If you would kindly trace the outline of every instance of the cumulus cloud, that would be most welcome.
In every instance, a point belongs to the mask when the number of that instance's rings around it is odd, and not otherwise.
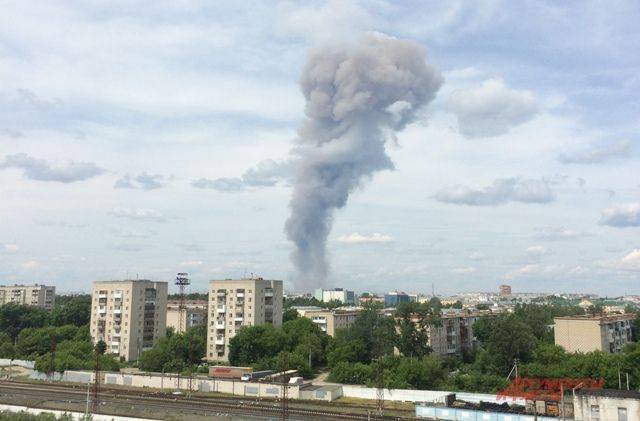
[[[572,240],[588,236],[591,234],[584,232],[576,231],[560,227],[540,227],[536,229],[535,239],[546,241],[551,241]]]
[[[436,200],[447,203],[475,206],[491,206],[505,204],[509,202],[536,203],[548,203],[554,201],[556,196],[550,186],[549,182],[545,180],[525,179],[517,177],[515,178],[504,178],[495,180],[491,185],[481,189],[475,189],[462,185],[458,185],[440,190],[435,196]]]
[[[563,153],[558,156],[558,160],[564,164],[596,164],[605,162],[615,158],[624,158],[629,156],[631,152],[631,143],[627,140],[626,140],[594,146],[586,150]]]
[[[166,221],[166,217],[163,216],[159,211],[152,209],[138,209],[122,207],[116,207],[109,213],[113,216],[120,218],[144,221],[142,220],[151,221],[162,222]]]
[[[619,228],[630,227],[636,227],[640,226],[640,203],[630,203],[632,204],[618,205],[604,209],[601,215],[600,224]]]
[[[212,189],[224,192],[241,192],[251,188],[270,187],[274,186],[280,182],[287,182],[291,179],[292,173],[292,165],[290,161],[286,160],[278,161],[272,159],[268,159],[258,163],[257,165],[245,171],[242,177],[210,179],[203,178],[192,181],[191,185],[196,188],[205,189]]]
[[[459,268],[455,268],[451,270],[452,273],[461,275],[468,274],[476,272],[476,268],[472,267],[461,267]]]
[[[640,270],[640,249],[634,249],[634,250],[622,258],[619,263],[619,268],[626,270]]]
[[[114,188],[119,189],[153,190],[162,188],[166,186],[167,182],[164,176],[159,174],[149,174],[144,172],[136,176],[133,176],[126,174],[115,182]]]
[[[530,256],[539,257],[549,255],[553,253],[551,250],[545,247],[541,246],[532,246],[530,247],[529,247],[525,250],[526,254]]]
[[[510,89],[501,78],[493,78],[485,81],[479,86],[472,88],[453,92],[450,98],[448,107],[457,117],[459,132],[468,138],[474,138],[493,137],[503,135],[511,129],[532,119],[538,111],[538,105],[535,97],[530,91]]]
[[[357,233],[352,233],[352,234],[340,236],[337,241],[344,244],[381,244],[393,242],[393,238],[391,236],[378,233],[374,233],[369,235],[364,235]]]
[[[4,161],[0,162],[0,170],[12,168],[21,169],[24,177],[31,180],[70,183],[81,181],[103,174],[105,171],[94,163],[84,162],[71,162],[65,167],[53,167],[45,160],[35,158],[23,153],[8,155],[5,157]]]
[[[523,278],[532,278],[541,279],[539,278],[556,279],[568,278],[585,275],[591,272],[590,268],[578,265],[579,266],[572,266],[561,264],[542,265],[538,264],[530,264],[521,267],[506,274],[504,278],[508,280]]]
[[[18,252],[19,248],[16,244],[0,243],[0,253],[13,253]]]

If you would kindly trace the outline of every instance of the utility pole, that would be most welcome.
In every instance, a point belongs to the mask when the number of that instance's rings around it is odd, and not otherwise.
[[[57,344],[55,335],[55,331],[51,336],[50,353],[50,361],[49,366],[47,372],[47,377],[48,375],[50,381],[54,381],[55,369],[55,356]]]
[[[281,373],[282,373],[281,377],[282,383],[282,400],[281,404],[282,412],[282,420],[285,421],[288,419],[288,385],[285,373],[288,369],[288,362],[289,356],[287,352],[283,353],[283,358],[281,366]]]
[[[90,400],[89,395],[91,382],[88,382],[87,385],[86,403],[85,414],[85,419],[88,420],[89,418],[89,402]]]

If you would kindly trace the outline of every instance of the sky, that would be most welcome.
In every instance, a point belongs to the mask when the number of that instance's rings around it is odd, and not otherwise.
[[[502,282],[512,285],[514,292],[586,292],[604,295],[640,294],[640,134],[640,29],[640,6],[637,1],[365,1],[62,1],[3,1],[0,16],[0,283],[43,283],[55,285],[61,293],[87,291],[95,280],[134,278],[172,281],[178,271],[190,273],[193,291],[206,291],[208,280],[255,275],[285,281],[285,289],[291,289],[297,275],[290,257],[293,248],[284,231],[292,195],[291,153],[306,112],[299,80],[309,53],[323,47],[351,45],[372,32],[415,42],[427,49],[427,63],[440,73],[444,82],[416,119],[384,144],[394,167],[364,179],[343,208],[336,210],[328,243],[329,272],[327,285],[365,291],[399,291],[446,294],[474,291],[495,291]]]

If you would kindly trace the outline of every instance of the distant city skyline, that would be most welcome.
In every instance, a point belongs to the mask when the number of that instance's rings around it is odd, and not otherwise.
[[[55,284],[57,292],[90,291],[92,281],[131,278],[171,281],[177,272],[190,272],[192,291],[206,291],[209,280],[255,275],[283,280],[288,291],[298,276],[289,257],[294,249],[284,230],[292,194],[292,149],[305,114],[305,101],[298,82],[310,53],[322,46],[351,45],[375,32],[417,43],[426,49],[427,61],[445,80],[435,97],[385,149],[395,168],[376,173],[349,197],[347,206],[336,211],[328,241],[328,282],[323,286],[382,292],[391,289],[430,293],[433,282],[438,294],[480,290],[496,291],[505,282],[516,292],[586,292],[607,295],[640,294],[640,182],[638,174],[640,59],[638,55],[640,10],[635,2],[537,2],[335,1],[303,2],[218,2],[214,4],[95,2],[31,4],[15,1],[4,2],[0,23],[0,232],[0,284]]]

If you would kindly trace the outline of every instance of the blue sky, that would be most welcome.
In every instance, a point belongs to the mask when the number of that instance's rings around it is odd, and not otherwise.
[[[295,275],[289,256],[292,249],[283,230],[291,194],[287,161],[296,132],[304,117],[304,100],[297,84],[309,51],[320,46],[350,44],[372,31],[419,42],[427,49],[428,63],[440,71],[445,80],[434,101],[386,148],[397,169],[378,173],[350,197],[348,205],[336,213],[329,242],[330,284],[364,291],[394,289],[429,293],[432,282],[440,293],[494,289],[505,281],[517,291],[579,291],[609,294],[640,293],[640,186],[638,163],[640,108],[639,4],[634,1],[478,1],[373,1],[286,2],[94,1],[3,2],[0,29],[0,282],[53,283],[62,291],[87,290],[91,281],[137,276],[167,281],[183,270],[192,274],[194,289],[204,290],[208,279],[256,274],[291,282]]]

